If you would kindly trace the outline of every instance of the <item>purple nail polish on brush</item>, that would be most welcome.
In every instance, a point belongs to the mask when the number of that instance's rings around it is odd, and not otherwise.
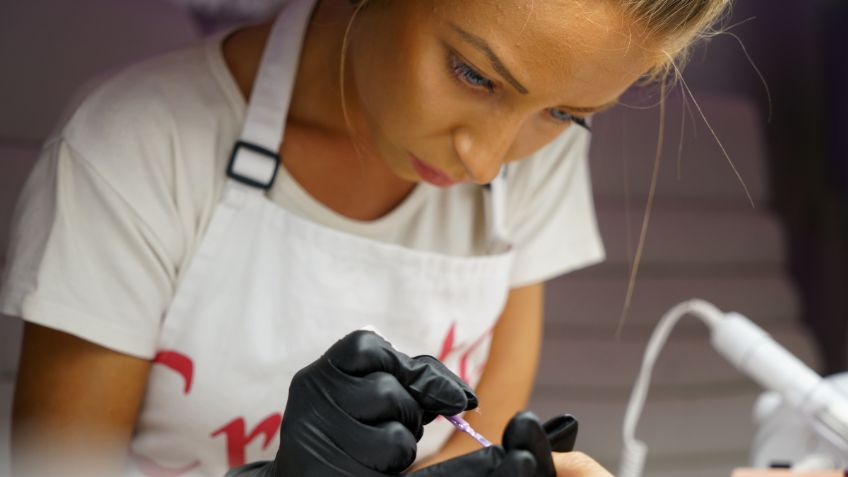
[[[480,434],[473,429],[468,422],[458,416],[446,416],[444,417],[459,430],[468,434],[469,435],[484,447],[488,447],[494,445]]]

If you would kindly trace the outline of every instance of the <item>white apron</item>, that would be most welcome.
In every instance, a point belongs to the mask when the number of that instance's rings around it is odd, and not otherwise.
[[[368,326],[374,327],[398,349],[410,355],[429,354],[439,358],[473,386],[477,384],[487,358],[492,330],[508,295],[512,250],[501,238],[502,178],[485,189],[491,254],[477,257],[455,257],[413,250],[351,235],[310,222],[283,209],[264,196],[274,179],[280,161],[273,152],[279,151],[303,37],[316,0],[292,0],[280,15],[270,36],[249,104],[242,135],[230,161],[226,189],[164,319],[146,393],[130,452],[129,474],[155,476],[205,475],[222,476],[228,468],[253,461],[273,459],[278,446],[279,428],[292,376],[347,333]],[[444,419],[428,425],[419,447],[419,459],[438,450],[453,430]]]

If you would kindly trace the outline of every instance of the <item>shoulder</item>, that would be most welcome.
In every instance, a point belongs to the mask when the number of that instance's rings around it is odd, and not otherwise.
[[[198,44],[135,64],[113,74],[98,84],[73,112],[69,119],[47,143],[62,144],[56,156],[59,171],[69,177],[83,177],[114,193],[113,200],[126,204],[140,221],[160,234],[173,235],[178,227],[184,229],[182,235],[190,239],[205,220],[203,216],[217,198],[224,181],[224,162],[240,127],[239,114],[209,56],[209,39]]]
[[[169,136],[180,132],[180,128],[193,125],[202,127],[212,111],[226,102],[208,57],[209,39],[192,46],[140,62],[108,75],[99,82],[78,106],[58,133],[74,147],[94,155],[103,150],[109,151],[118,148],[126,151],[129,144],[141,142],[154,146],[166,140]]]
[[[70,117],[48,142],[61,141],[104,180],[123,190],[150,188],[174,191],[187,178],[199,183],[210,183],[215,172],[222,172],[220,164],[238,131],[240,114],[237,91],[227,81],[226,70],[219,52],[220,38],[209,38],[186,48],[165,54],[127,67],[108,76],[97,85],[73,111]]]

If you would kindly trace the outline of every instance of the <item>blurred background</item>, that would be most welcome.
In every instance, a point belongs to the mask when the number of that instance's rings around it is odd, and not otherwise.
[[[546,329],[542,363],[531,406],[542,417],[569,410],[582,421],[578,448],[616,469],[624,409],[647,340],[661,314],[678,302],[697,295],[725,310],[738,310],[764,327],[798,356],[825,375],[848,369],[848,40],[848,2],[837,0],[778,1],[739,0],[725,24],[733,28],[696,49],[683,77],[748,187],[757,206],[753,207],[695,106],[679,86],[666,97],[667,121],[657,197],[633,304],[620,338],[616,331],[645,204],[658,133],[657,91],[640,89],[626,95],[622,105],[596,118],[592,152],[593,180],[600,225],[608,253],[606,263],[552,281],[548,286]],[[272,13],[280,0],[5,0],[0,3],[0,249],[5,251],[15,200],[45,138],[66,107],[100,77],[126,64],[187,44],[217,29],[260,19]],[[651,448],[646,475],[685,477],[723,476],[746,463],[756,429],[750,414],[760,390],[713,353],[704,327],[693,319],[677,327],[660,359],[639,433]],[[20,322],[0,318],[0,475],[5,475],[10,410],[19,349]],[[751,62],[762,72],[770,96]]]

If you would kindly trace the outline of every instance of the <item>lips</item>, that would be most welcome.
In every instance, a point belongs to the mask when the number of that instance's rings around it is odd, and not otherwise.
[[[454,180],[444,172],[426,164],[413,155],[411,155],[411,161],[414,168],[420,177],[425,181],[433,185],[440,187],[447,187],[458,183],[458,181]]]

